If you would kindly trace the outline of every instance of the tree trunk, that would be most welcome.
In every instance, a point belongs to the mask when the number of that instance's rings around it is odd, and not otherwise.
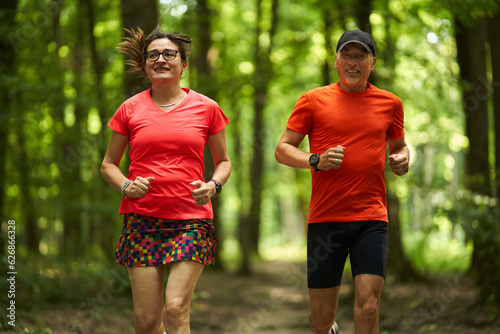
[[[490,178],[488,124],[488,99],[484,93],[486,77],[486,52],[485,48],[486,36],[486,26],[484,20],[471,27],[467,26],[456,18],[456,30],[457,56],[460,69],[461,84],[463,92],[463,103],[465,112],[466,128],[466,135],[469,139],[469,147],[466,153],[465,171],[466,179],[466,188],[472,192],[483,195],[490,195]],[[479,252],[485,246],[478,237],[478,233],[472,233],[471,237],[474,242],[474,249],[471,264],[471,271],[479,273],[478,268],[481,262]]]
[[[209,53],[212,46],[211,31],[212,31],[211,22],[212,14],[207,0],[199,0],[196,7],[197,37],[195,43],[199,46],[195,48],[196,53],[194,61],[191,66],[191,71],[194,71],[193,65],[195,66],[197,74],[197,81],[194,88],[197,91],[215,100],[217,89],[216,81],[212,73],[212,69],[209,59]],[[219,214],[221,204],[221,200],[219,196],[215,196],[211,200],[214,213],[213,223],[217,237],[217,250],[215,256],[215,260],[217,264],[216,269],[224,270],[224,267],[221,256],[224,242],[222,227]],[[212,178],[215,168],[213,156],[208,143],[204,152],[204,178],[206,182]]]
[[[10,118],[12,114],[13,98],[9,93],[9,77],[14,77],[17,71],[14,54],[15,54],[15,47],[6,34],[1,34],[0,37],[0,64],[0,175],[6,177],[6,168],[8,144],[9,127],[8,126]],[[14,19],[18,4],[18,0],[4,0],[0,5],[0,26],[3,31],[16,27]],[[8,217],[4,209],[5,200],[4,181],[0,186],[0,222],[7,220],[13,219],[16,217]],[[0,242],[0,255],[5,254],[6,250],[4,237],[7,233],[3,233]]]
[[[26,134],[23,127],[28,121],[26,115],[21,115],[23,122],[16,124],[17,130],[17,139],[16,152],[18,171],[20,180],[19,185],[23,205],[22,208],[22,216],[26,239],[26,247],[30,255],[39,255],[40,231],[37,222],[36,206],[34,204],[34,198],[31,191],[31,188],[33,181],[31,176],[33,168],[32,160],[29,159],[28,148],[26,142]],[[18,96],[18,101],[21,101],[21,96]]]
[[[58,86],[54,88],[54,97],[51,102],[54,109],[55,136],[54,151],[55,160],[59,171],[59,199],[57,203],[63,226],[63,236],[60,240],[60,247],[64,255],[71,256],[81,256],[81,236],[80,232],[81,222],[81,194],[80,192],[82,185],[79,172],[81,166],[82,158],[79,154],[77,148],[81,137],[79,113],[81,109],[75,108],[75,123],[72,127],[68,127],[65,123],[65,107],[67,102],[64,96],[64,70],[59,61],[59,57],[55,57],[52,65],[55,74],[54,81],[58,82]],[[59,49],[62,45],[61,40],[60,12],[61,8],[57,0],[52,0],[54,11],[52,17],[52,40]],[[84,60],[73,58],[75,68]],[[80,23],[81,10],[80,12],[80,4],[76,16]],[[74,52],[73,57],[81,56]]]
[[[89,38],[90,55],[92,67],[96,80],[94,88],[99,116],[101,120],[101,129],[96,138],[92,137],[99,153],[99,162],[104,158],[106,147],[104,138],[107,128],[107,116],[113,112],[106,102],[103,80],[106,64],[99,55],[96,39],[94,35],[95,21],[95,12],[92,0],[84,0],[87,19],[85,23],[86,29],[86,34]],[[105,210],[94,210],[88,214],[91,216],[89,234],[93,241],[103,249],[107,253],[113,249],[109,246],[116,242],[116,226],[110,222],[116,222],[116,216],[115,211]],[[114,198],[117,193],[103,182],[92,182],[89,191],[90,196],[97,203],[106,203],[109,198],[111,192]],[[98,166],[94,166],[95,170],[92,174],[99,175]]]
[[[95,21],[95,12],[92,0],[85,0],[88,20],[86,23],[86,30],[90,40],[90,53],[93,70],[96,78],[95,91],[97,98],[97,107],[100,119],[102,120],[102,125],[99,135],[100,141],[98,142],[99,156],[104,158],[106,147],[103,140],[107,127],[105,126],[106,116],[112,112],[107,105],[105,95],[105,90],[103,82],[103,76],[104,78],[106,64],[100,56],[99,58],[99,53],[97,49],[97,42],[94,35]]]
[[[273,75],[272,64],[270,60],[270,55],[273,48],[273,39],[277,28],[278,20],[278,0],[271,0],[271,18],[269,34],[269,45],[264,47],[260,46],[260,39],[262,32],[260,23],[263,19],[262,6],[262,0],[257,0],[257,19],[254,43],[254,58],[255,68],[253,80],[254,80],[254,105],[253,138],[254,138],[252,159],[250,165],[251,202],[248,218],[241,219],[240,224],[240,241],[242,244],[242,253],[243,259],[240,269],[240,273],[246,273],[250,272],[250,257],[258,257],[258,248],[260,233],[260,219],[262,198],[264,165],[265,138],[263,114],[267,99],[267,92],[270,81]]]
[[[84,256],[84,251],[83,242],[85,236],[82,232],[82,212],[83,204],[84,184],[80,176],[80,171],[83,158],[78,148],[82,138],[82,122],[84,110],[82,104],[85,98],[82,92],[83,52],[83,45],[80,43],[74,46],[71,58],[73,62],[74,83],[74,87],[77,93],[74,111],[75,121],[72,126],[64,126],[64,130],[60,133],[60,137],[61,148],[66,162],[70,168],[67,172],[61,175],[60,191],[63,215],[62,219],[64,228],[63,239],[63,250],[65,255],[70,256]],[[84,41],[84,0],[79,0],[76,15],[77,32],[76,41]],[[64,125],[64,119],[60,120]]]
[[[486,23],[483,19],[472,27],[468,27],[459,20],[456,20],[456,30],[457,56],[460,69],[461,84],[463,91],[463,103],[466,115],[466,134],[469,139],[469,146],[466,158],[466,185],[469,190],[484,195],[490,195],[490,177],[488,127],[488,100],[486,68],[486,51],[485,47],[486,37]]]
[[[355,13],[357,24],[358,22],[359,29],[367,32],[372,35],[372,29],[371,24],[369,19],[372,12],[372,9],[373,5],[372,0],[358,0],[358,4],[355,7],[356,12]]]
[[[495,145],[495,173],[496,197],[500,197],[500,64],[497,59],[500,59],[500,12],[498,12],[488,20],[488,34],[491,58],[492,78],[491,88],[489,86],[489,92],[492,93],[493,99],[494,121]]]
[[[399,212],[400,210],[400,204],[399,199],[389,186],[388,188],[387,194],[388,216],[389,220],[388,247],[388,271],[400,281],[403,282],[408,282],[419,281],[423,279],[419,273],[414,269],[405,252],[402,241],[402,236],[400,216]]]
[[[373,0],[357,0],[358,4],[355,8],[355,15],[356,19],[359,29],[368,32],[371,36],[372,32],[372,27],[369,19],[373,9]],[[376,70],[370,74],[369,81],[372,85],[377,85],[377,79]]]
[[[388,271],[399,280],[405,282],[419,280],[420,276],[416,271],[406,255],[402,241],[402,236],[400,214],[400,202],[393,188],[391,181],[393,175],[388,165],[386,165],[386,183],[387,201],[389,224],[389,231],[388,236],[389,240],[388,261]],[[378,56],[384,60],[385,67],[391,71],[395,68],[396,60],[394,56],[395,45],[391,34],[390,27],[391,18],[388,6],[388,0],[384,4],[387,13],[385,19],[385,33],[386,49],[384,53],[379,52]],[[383,86],[382,89],[392,86],[392,80],[395,75],[389,75],[385,81],[380,80]],[[358,13],[358,25],[362,26],[363,22],[368,22],[369,15]],[[369,82],[374,83],[373,72]],[[371,5],[371,0],[366,3]]]
[[[331,78],[330,73],[334,68],[335,47],[332,43],[332,35],[334,22],[333,15],[333,11],[330,6],[323,6],[322,11],[323,15],[325,38],[326,58],[322,69],[323,85],[329,85],[331,82]]]
[[[121,10],[122,28],[133,29],[141,28],[144,32],[146,36],[151,32],[152,32],[157,25],[158,21],[158,2],[155,0],[144,0],[140,1],[134,0],[121,0]],[[150,87],[149,83],[146,78],[130,75],[124,76],[124,91],[126,98],[130,97]]]
[[[122,29],[133,29],[142,28],[146,38],[157,26],[159,13],[158,10],[158,2],[155,0],[145,0],[141,1],[131,0],[121,0],[121,9]],[[146,77],[136,74],[129,74],[124,76],[123,81],[123,86],[125,98],[126,99],[151,87],[151,85]],[[129,160],[128,154],[125,154],[124,159],[128,170]],[[128,69],[128,65],[125,64],[125,69]],[[127,59],[123,59],[125,63]]]
[[[455,20],[456,26],[457,55],[461,75],[463,91],[463,102],[466,115],[466,133],[469,140],[469,147],[466,157],[466,186],[473,196],[478,195],[491,195],[489,153],[488,101],[491,94],[491,86],[487,79],[486,70],[486,53],[487,19],[484,18],[468,25],[458,19]],[[478,222],[476,227],[470,221],[465,222],[466,230],[474,245],[470,270],[481,290],[481,301],[491,300],[500,304],[500,289],[498,283],[500,276],[500,262],[498,255],[500,248],[498,237],[500,230],[498,226],[499,209],[498,205],[491,210],[486,212],[476,205],[471,203],[471,207],[465,209],[473,212],[472,218]],[[493,65],[496,71],[498,65]],[[483,203],[487,208],[489,203]],[[491,59],[495,63],[496,59]]]

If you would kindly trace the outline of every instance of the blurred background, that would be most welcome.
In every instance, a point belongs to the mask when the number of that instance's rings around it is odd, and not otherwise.
[[[2,0],[0,7],[0,221],[1,303],[7,305],[9,284],[3,277],[9,272],[8,223],[15,221],[16,304],[18,312],[25,312],[17,320],[26,324],[13,328],[3,316],[0,328],[25,333],[53,333],[36,314],[36,309],[61,305],[87,310],[89,296],[99,296],[100,287],[116,281],[128,285],[125,270],[114,263],[114,248],[121,230],[121,217],[117,215],[121,196],[100,177],[99,169],[111,132],[106,123],[126,98],[150,87],[147,79],[125,74],[125,59],[115,48],[125,35],[124,28],[142,28],[147,36],[160,22],[162,30],[186,33],[193,38],[193,52],[181,84],[217,101],[231,121],[226,133],[234,172],[214,204],[218,249],[216,275],[247,275],[251,279],[262,263],[304,263],[306,225],[310,192],[310,172],[277,164],[273,153],[296,101],[307,90],[338,81],[334,60],[336,43],[343,31],[358,28],[372,33],[377,47],[377,65],[368,81],[399,96],[404,103],[406,138],[411,150],[410,174],[398,178],[386,172],[390,226],[389,275],[392,283],[443,281],[443,277],[466,277],[466,289],[474,292],[472,304],[487,308],[483,329],[497,322],[500,299],[500,179],[500,72],[500,1],[494,0],[159,0]],[[206,156],[206,179],[210,179],[214,164],[208,149]],[[130,299],[129,287],[112,294]],[[125,157],[121,163],[125,174],[129,160]],[[404,333],[398,328],[385,333]],[[302,148],[308,152],[307,140]]]

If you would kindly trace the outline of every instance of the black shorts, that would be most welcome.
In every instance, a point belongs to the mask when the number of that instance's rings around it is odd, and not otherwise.
[[[359,274],[372,274],[382,276],[385,280],[387,267],[388,222],[378,221],[366,221],[364,222],[348,222],[314,223],[308,224],[307,247],[308,288],[328,288],[340,285],[346,259],[349,253],[353,277]]]

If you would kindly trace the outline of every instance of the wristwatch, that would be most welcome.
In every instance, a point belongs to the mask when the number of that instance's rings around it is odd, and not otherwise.
[[[312,169],[316,170],[314,171],[319,171],[319,169],[317,167],[320,161],[320,155],[318,154],[312,154],[309,159],[309,163]]]
[[[216,188],[216,192],[215,195],[217,195],[221,193],[222,189],[222,185],[216,180],[214,179],[209,180],[211,181],[215,184]]]

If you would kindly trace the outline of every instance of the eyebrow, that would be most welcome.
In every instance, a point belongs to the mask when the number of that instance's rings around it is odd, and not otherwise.
[[[179,52],[179,50],[172,49],[168,48],[166,48],[162,51],[161,51],[158,49],[153,49],[145,52],[150,52],[154,51],[163,52],[168,50],[169,51],[175,51]]]

